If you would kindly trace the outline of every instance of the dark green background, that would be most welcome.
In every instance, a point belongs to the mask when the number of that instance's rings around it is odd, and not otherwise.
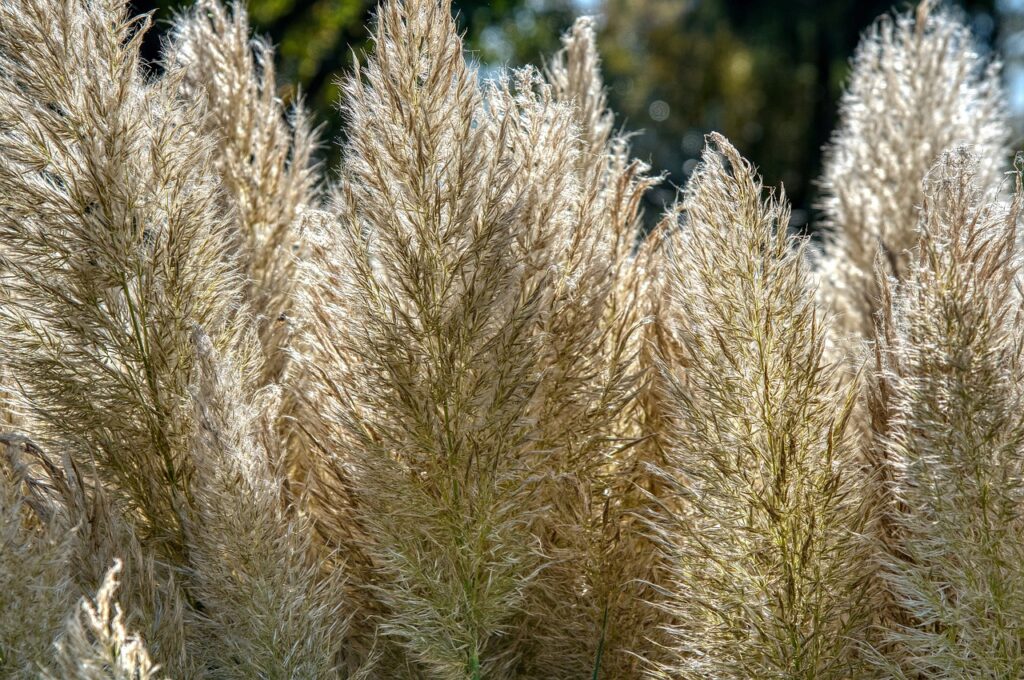
[[[821,150],[835,124],[836,107],[859,36],[873,19],[893,7],[889,0],[495,0],[488,2],[463,0],[455,2],[471,53],[484,65],[538,63],[558,48],[558,36],[580,12],[601,16],[601,48],[611,104],[622,127],[640,133],[633,139],[637,155],[650,161],[656,172],[669,172],[669,183],[648,197],[650,217],[656,214],[693,169],[706,131],[721,130],[761,169],[767,184],[784,183],[795,207],[792,227],[802,229],[813,222],[814,180],[820,169]],[[328,164],[337,162],[337,141],[345,133],[336,109],[336,78],[351,65],[352,50],[363,51],[375,2],[368,0],[253,0],[249,5],[253,24],[277,45],[283,97],[293,97],[297,83],[325,126],[328,143],[323,156]],[[1004,43],[1010,15],[1024,3],[1013,0],[982,0],[961,5],[980,42],[989,47]],[[136,2],[138,11],[156,11],[157,29],[147,38],[147,57],[155,58],[161,37],[177,1]]]

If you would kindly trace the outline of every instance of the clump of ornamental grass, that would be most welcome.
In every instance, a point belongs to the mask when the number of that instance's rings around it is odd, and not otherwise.
[[[881,368],[876,399],[888,412],[887,428],[877,434],[891,464],[891,518],[897,540],[884,559],[885,582],[905,616],[888,627],[888,642],[894,646],[883,666],[895,677],[1017,677],[1024,671],[1024,521],[1020,511],[1024,477],[1024,425],[1021,421],[1022,316],[1018,285],[1017,227],[1022,201],[1019,181],[1012,201],[1002,200],[977,156],[962,147],[944,154],[926,178],[917,252],[903,281],[880,280],[885,302],[879,333]]]
[[[374,56],[345,83],[350,133],[332,215],[317,215],[307,222],[313,253],[307,273],[309,372],[317,374],[308,400],[322,409],[310,437],[330,454],[318,484],[329,494],[348,498],[346,512],[323,519],[323,531],[349,543],[379,573],[366,591],[381,632],[398,643],[405,656],[438,676],[536,677],[592,673],[603,654],[616,575],[605,573],[602,556],[609,535],[606,492],[616,450],[623,447],[619,420],[638,378],[629,340],[635,319],[617,306],[617,279],[632,251],[640,195],[648,183],[642,165],[628,159],[626,140],[611,135],[589,22],[578,22],[549,68],[550,84],[530,68],[484,85],[466,61],[447,3],[388,3],[379,15]]]
[[[786,199],[765,193],[751,165],[717,135],[678,205],[643,239],[638,206],[652,179],[608,111],[591,19],[577,20],[544,70],[505,71],[487,83],[467,61],[448,0],[388,0],[379,11],[372,54],[343,81],[349,132],[328,201],[322,200],[311,121],[278,99],[271,47],[250,35],[245,9],[203,0],[177,18],[159,76],[143,75],[138,49],[148,18],[131,19],[121,0],[13,0],[0,6],[0,672],[15,677],[122,678],[386,678],[716,677],[721,678],[1008,677],[1020,674],[1020,409],[1016,222],[1021,198],[1003,204],[997,179],[1007,135],[1001,91],[958,18],[930,6],[877,23],[860,48],[824,179],[832,234],[815,291],[804,242],[786,236]],[[862,391],[850,364],[876,336],[876,370]],[[869,413],[873,438],[861,444],[852,426],[854,409]],[[919,192],[919,183],[942,149],[961,140],[975,148],[946,154]]]
[[[4,362],[18,393],[19,426],[30,428],[40,482],[58,490],[65,528],[76,530],[69,562],[77,593],[94,593],[113,557],[124,559],[130,584],[125,592],[144,621],[139,622],[172,671],[191,669],[184,646],[183,595],[172,572],[187,561],[186,525],[190,493],[189,420],[183,404],[189,379],[188,335],[193,324],[206,325],[225,346],[233,341],[237,307],[231,268],[222,255],[222,219],[215,207],[219,187],[209,165],[209,146],[190,122],[194,112],[174,97],[175,77],[154,84],[139,72],[138,45],[146,20],[130,19],[122,2],[36,2],[30,0],[0,7],[0,197],[0,259],[4,303],[0,310]]]
[[[995,183],[1009,160],[1010,129],[1005,94],[1000,84],[999,63],[984,56],[959,13],[925,0],[912,12],[881,17],[864,35],[853,59],[851,77],[841,101],[838,126],[825,152],[821,206],[828,235],[824,256],[819,262],[823,299],[835,315],[834,335],[846,354],[859,356],[858,339],[873,337],[874,319],[881,306],[874,266],[878,260],[887,276],[905,277],[917,239],[918,209],[922,202],[921,182],[940,154],[957,143],[973,146],[978,154],[980,179],[986,186]]]
[[[536,365],[542,348],[536,333],[550,295],[556,254],[563,246],[556,223],[572,219],[565,205],[529,180],[531,170],[554,178],[558,193],[578,191],[568,172],[575,157],[571,110],[535,93],[536,77],[527,72],[518,79],[519,93],[507,81],[493,86],[485,97],[466,62],[447,4],[387,2],[380,11],[374,56],[346,82],[345,110],[351,130],[334,215],[315,216],[307,222],[313,252],[306,272],[311,355],[307,360],[320,379],[310,387],[322,417],[309,425],[313,439],[328,452],[319,493],[346,494],[351,511],[340,517],[321,517],[322,531],[339,541],[356,526],[355,544],[376,573],[364,573],[374,626],[398,648],[383,661],[397,668],[409,661],[436,678],[508,675],[520,659],[508,651],[509,634],[525,611],[525,592],[544,563],[527,531],[537,505],[526,461],[532,452],[527,410],[537,395]]]
[[[118,495],[139,517],[139,530],[168,559],[181,560],[188,550],[183,536],[192,471],[188,457],[189,419],[182,411],[192,362],[188,342],[193,324],[203,326],[223,346],[235,341],[238,310],[237,279],[225,257],[225,221],[217,207],[219,186],[210,164],[210,146],[191,122],[195,110],[180,105],[174,95],[175,77],[148,83],[138,69],[139,20],[129,19],[122,2],[25,2],[6,3],[0,11],[0,110],[4,123],[0,135],[0,249],[7,302],[0,311],[4,360],[18,382],[39,430],[32,434],[45,449],[70,452],[79,461],[93,461]]]
[[[869,519],[857,491],[855,451],[846,429],[856,390],[840,386],[836,368],[824,361],[825,321],[819,315],[802,245],[787,237],[788,209],[784,197],[765,196],[753,169],[722,136],[712,135],[700,166],[687,187],[682,206],[683,227],[671,236],[668,272],[672,321],[683,357],[682,377],[666,367],[667,397],[676,403],[659,474],[667,488],[665,504],[649,520],[653,537],[663,554],[671,578],[660,588],[655,604],[673,617],[665,631],[672,658],[651,668],[651,677],[786,678],[832,678],[865,677],[859,646],[866,636],[874,599],[868,576],[869,547],[860,535]]]
[[[0,134],[0,229],[5,303],[1,310],[5,359],[34,432],[35,485],[52,487],[75,541],[68,559],[77,588],[92,593],[103,573],[97,569],[103,555],[125,559],[126,598],[165,670],[188,678],[205,671],[221,677],[314,676],[332,673],[342,657],[337,637],[344,628],[339,572],[320,568],[314,557],[310,530],[282,500],[272,394],[252,391],[261,383],[258,339],[246,300],[246,278],[256,274],[238,253],[237,235],[260,229],[232,204],[224,165],[213,161],[220,135],[209,131],[209,106],[188,98],[184,71],[172,65],[159,81],[146,80],[139,69],[138,45],[146,21],[128,19],[123,3],[39,3],[29,0],[0,7],[0,110],[7,111]],[[238,111],[265,106],[279,114],[272,99],[237,103]],[[269,186],[267,178],[247,177],[236,167],[233,182]],[[278,173],[272,164],[247,166],[251,175]],[[72,645],[60,656],[69,663],[84,647]],[[256,236],[250,250],[277,248]]]

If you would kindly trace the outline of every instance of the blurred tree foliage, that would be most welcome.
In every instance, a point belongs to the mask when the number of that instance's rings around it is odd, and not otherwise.
[[[836,107],[848,69],[848,63],[862,31],[893,6],[893,0],[453,0],[474,55],[485,65],[538,63],[559,47],[558,37],[578,13],[595,13],[601,16],[601,45],[611,104],[623,126],[638,133],[634,141],[639,156],[649,158],[655,170],[669,173],[669,184],[649,196],[649,217],[654,217],[695,167],[705,133],[718,129],[731,139],[743,154],[757,162],[768,184],[783,183],[794,204],[793,227],[803,228],[810,222],[821,151],[835,123]],[[249,7],[254,26],[278,46],[280,82],[296,83],[325,126],[325,138],[332,142],[344,134],[334,103],[338,96],[336,78],[352,64],[352,52],[368,49],[366,27],[377,0],[250,0]],[[980,41],[991,46],[997,40],[993,0],[969,0],[964,3]],[[155,11],[158,28],[182,0],[137,0],[138,11]],[[159,48],[159,29],[148,38],[147,55],[154,58]],[[339,147],[332,143],[324,148],[325,161],[336,162]],[[291,90],[279,93],[287,99],[297,94]]]

